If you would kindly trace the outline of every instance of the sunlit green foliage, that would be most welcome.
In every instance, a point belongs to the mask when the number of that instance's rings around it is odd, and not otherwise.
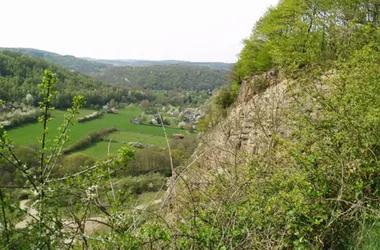
[[[377,1],[372,0],[358,1],[352,1],[342,0],[338,1],[322,0],[283,0],[274,8],[269,9],[265,15],[257,22],[250,37],[244,41],[244,47],[235,66],[236,75],[235,80],[239,82],[246,77],[269,69],[273,67],[280,69],[285,68],[292,72],[308,65],[325,65],[340,58],[349,58],[356,49],[360,49],[371,41],[376,40],[376,30],[380,23],[379,14],[379,7]]]

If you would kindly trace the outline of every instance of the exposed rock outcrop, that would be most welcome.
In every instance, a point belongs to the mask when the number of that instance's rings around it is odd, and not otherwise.
[[[252,159],[265,155],[275,146],[274,136],[278,135],[285,136],[290,133],[287,124],[286,114],[291,101],[291,97],[288,90],[291,85],[287,80],[282,79],[278,73],[273,71],[265,74],[247,79],[242,83],[238,97],[235,103],[228,111],[227,117],[221,120],[218,125],[203,137],[188,166],[180,169],[176,176],[173,176],[169,182],[169,187],[167,196],[167,200],[175,201],[184,197],[187,189],[201,190],[204,186],[213,185],[213,180],[219,175],[224,175],[233,179],[237,172],[241,175],[244,168],[249,164]],[[261,88],[264,84],[265,88]],[[185,186],[182,184],[186,182]]]

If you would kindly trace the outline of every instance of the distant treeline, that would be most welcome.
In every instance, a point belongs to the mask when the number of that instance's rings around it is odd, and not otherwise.
[[[138,86],[146,89],[161,90],[190,90],[194,91],[205,90],[212,90],[228,83],[228,71],[215,69],[204,67],[185,66],[177,65],[154,65],[156,66],[134,67],[114,67],[106,69],[100,73],[91,74],[98,79],[108,83],[112,83],[123,84],[129,86]]]

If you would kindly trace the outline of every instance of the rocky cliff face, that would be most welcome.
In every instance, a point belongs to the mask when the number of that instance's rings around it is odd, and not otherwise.
[[[214,180],[219,176],[223,176],[233,180],[244,174],[244,169],[249,165],[252,160],[259,158],[269,153],[275,145],[274,137],[277,135],[286,136],[289,132],[286,118],[291,97],[288,90],[291,85],[276,72],[269,72],[262,75],[246,79],[241,86],[238,98],[234,104],[228,111],[227,116],[220,121],[216,127],[212,128],[210,132],[204,135],[199,146],[193,156],[188,166],[178,171],[176,176],[173,176],[169,182],[168,196],[173,200],[183,199],[184,193],[188,193],[189,190],[200,190],[206,186],[214,185]]]
[[[204,151],[208,151],[203,156],[203,161],[208,162],[205,165],[216,168],[222,163],[237,164],[243,163],[247,157],[255,155],[262,155],[273,146],[273,135],[279,133],[284,133],[284,117],[286,109],[289,103],[287,100],[286,91],[288,84],[286,81],[280,79],[280,76],[275,72],[269,72],[269,73],[251,78],[243,82],[237,101],[229,111],[227,117],[220,122],[203,140],[200,148]]]

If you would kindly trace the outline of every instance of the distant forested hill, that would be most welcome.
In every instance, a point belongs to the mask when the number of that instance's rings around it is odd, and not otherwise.
[[[223,70],[219,70],[203,67],[186,66],[176,65],[153,65],[155,66],[135,67],[114,67],[108,68],[99,73],[90,74],[98,79],[108,83],[112,83],[125,84],[129,86],[139,86],[147,89],[162,90],[212,90],[228,83],[227,78],[228,71]]]
[[[41,58],[68,69],[77,71],[83,73],[87,74],[93,72],[98,72],[112,65],[99,62],[86,60],[69,55],[64,56],[59,54],[35,49],[23,48],[0,48],[0,50],[9,50],[18,52],[29,55],[35,57]]]
[[[50,52],[41,50],[25,48],[0,48],[0,52],[12,51],[28,55],[31,57],[44,59],[54,64],[59,65],[69,70],[83,73],[105,82],[115,84],[122,84],[126,86],[142,88],[154,90],[211,90],[227,84],[227,75],[232,68],[233,64],[214,62],[193,62],[173,60],[160,61],[138,60],[109,60],[85,58],[77,58],[73,56],[65,56]]]
[[[172,65],[190,66],[197,67],[203,67],[220,70],[230,70],[233,66],[235,64],[230,63],[214,62],[192,62],[188,61],[170,60],[155,61],[145,60],[131,60],[129,59],[113,60],[97,59],[85,58],[92,61],[104,63],[113,65],[114,66],[133,66],[138,67],[142,66],[165,65],[167,66]]]
[[[109,85],[77,72],[73,72],[69,70],[51,63],[42,59],[29,56],[18,52],[4,50],[0,52],[0,99],[7,101],[20,101],[24,100],[27,94],[30,94],[38,100],[39,90],[38,85],[41,81],[44,69],[48,69],[57,74],[59,81],[57,85],[58,94],[54,104],[59,108],[69,107],[73,96],[79,94],[84,95],[87,101],[87,105],[102,105],[112,99],[121,100],[123,95],[127,95],[128,91],[125,86]]]
[[[109,67],[116,66],[131,66],[138,67],[142,66],[165,65],[167,66],[174,65],[201,67],[220,70],[229,70],[235,65],[230,63],[214,62],[196,62],[173,60],[152,61],[150,60],[134,60],[130,59],[110,60],[104,59],[82,58],[78,58],[74,56],[70,55],[61,55],[57,53],[35,49],[29,48],[0,48],[0,50],[9,50],[18,52],[32,56],[40,58],[45,59],[51,62],[72,70],[87,74],[90,73],[98,72]]]

